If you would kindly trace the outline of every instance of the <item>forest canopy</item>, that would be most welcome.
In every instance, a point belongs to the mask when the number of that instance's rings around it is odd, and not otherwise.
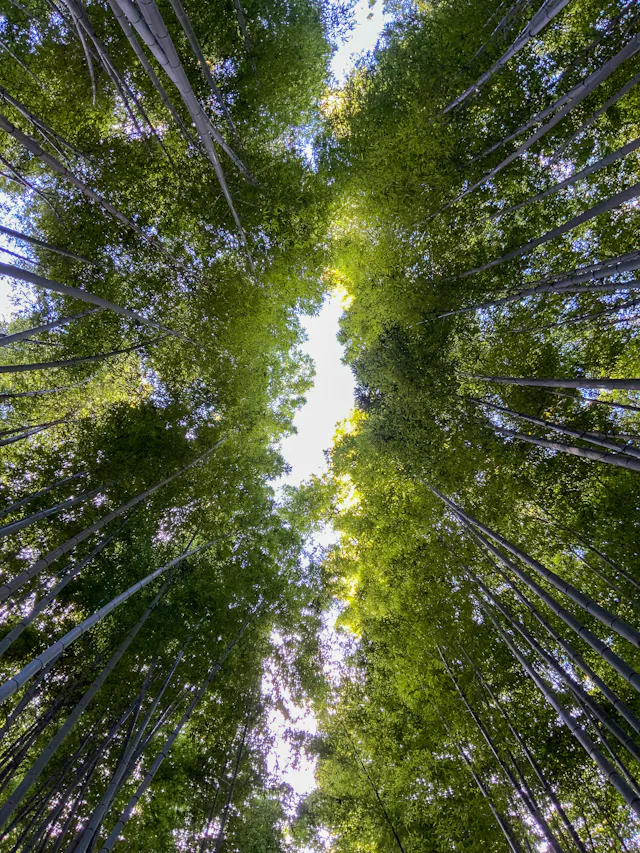
[[[341,83],[331,74],[330,57],[353,25],[351,3],[316,0],[0,0],[0,274],[18,295],[0,335],[0,851],[135,851],[211,853],[632,852],[640,843],[640,479],[640,355],[637,331],[640,257],[640,16],[634,0],[446,0],[385,3],[385,31]],[[326,469],[299,487],[275,488],[288,469],[281,447],[314,380],[301,322],[336,288],[345,296],[339,337],[357,385],[353,412],[337,431]],[[288,735],[298,753],[316,761],[316,788],[302,799],[271,767],[279,747],[268,720],[294,703],[311,710],[316,729]],[[328,530],[334,544],[316,544]]]

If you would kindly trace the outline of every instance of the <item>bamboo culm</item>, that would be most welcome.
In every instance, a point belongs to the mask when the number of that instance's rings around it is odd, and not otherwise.
[[[432,486],[427,487],[458,515],[528,566],[545,579],[557,590],[566,596],[576,604],[607,627],[637,647],[640,647],[640,633],[618,616],[599,605],[539,562],[466,512]]]
[[[550,610],[566,624],[624,679],[640,693],[640,674],[615,653],[572,614],[563,607],[523,570],[503,554],[487,539],[468,522],[462,515],[458,515],[459,519],[477,541],[492,554],[548,606]]]
[[[457,693],[472,718],[498,764],[509,781],[515,793],[537,825],[540,827],[548,845],[556,853],[564,853],[563,849],[547,822],[540,808],[530,794],[525,795],[512,772],[501,756],[496,745],[479,716],[470,703],[445,657],[440,645],[436,644],[437,649],[446,671],[455,687]]]
[[[157,772],[184,726],[189,720],[195,709],[203,697],[211,682],[246,631],[254,616],[255,612],[244,622],[239,633],[231,643],[227,646],[219,660],[211,667],[199,689],[163,746],[135,792],[130,799],[101,849],[99,853],[108,853],[116,842],[122,830],[131,816],[138,802],[148,788]]]
[[[140,493],[129,501],[106,515],[35,562],[28,568],[0,587],[0,602],[4,601],[28,581],[44,570],[56,560],[73,549],[79,544],[111,522],[139,504],[160,489],[177,478],[210,455],[224,442],[224,438],[217,442],[214,446],[178,471]]]
[[[108,310],[146,326],[150,326],[165,333],[182,339],[191,343],[188,339],[157,322],[150,320],[135,312],[117,305],[95,294],[48,279],[36,274],[11,265],[0,263],[0,275],[6,275],[12,278],[24,281],[37,287],[87,302]]]
[[[640,818],[640,800],[626,782],[599,750],[591,738],[578,724],[562,705],[549,685],[531,666],[514,644],[487,607],[482,608],[487,614],[505,643],[528,675],[583,749],[594,762],[607,781],[617,790],[632,811]]]
[[[51,661],[55,659],[74,642],[96,624],[139,591],[147,586],[168,571],[178,565],[188,557],[210,546],[212,541],[182,554],[163,566],[150,573],[146,577],[134,584],[68,632],[59,640],[50,646],[12,677],[0,685],[0,703],[4,701],[21,687]]]
[[[35,603],[27,615],[22,618],[8,633],[0,642],[0,657],[4,654],[29,625],[54,601],[57,596],[109,543],[121,531],[122,525],[118,530],[102,538],[86,557],[69,567],[60,580],[46,595]]]
[[[34,327],[23,331],[10,334],[0,338],[0,347],[5,347],[25,339],[32,335],[50,331],[61,327],[90,315],[94,314],[102,310],[101,308],[94,308],[68,317],[64,317],[50,323]]]
[[[164,584],[126,636],[116,651],[54,736],[49,742],[20,783],[0,809],[0,829],[4,826],[22,800],[42,773],[46,766],[68,735],[116,666],[155,609],[170,585],[170,578]]]

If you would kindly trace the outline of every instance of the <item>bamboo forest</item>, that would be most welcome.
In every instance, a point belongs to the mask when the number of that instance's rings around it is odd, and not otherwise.
[[[628,853],[640,850],[640,104],[640,6],[636,0],[0,0],[0,290],[7,296],[0,331],[0,853]],[[353,389],[319,466],[296,482],[286,450],[324,360],[309,350],[307,328],[336,299],[342,318],[329,330]],[[335,56],[374,23],[375,34],[336,71]],[[298,790],[285,763],[310,777]]]

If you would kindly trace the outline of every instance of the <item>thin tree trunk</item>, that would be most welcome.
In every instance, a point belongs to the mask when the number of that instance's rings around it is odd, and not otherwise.
[[[56,585],[42,598],[35,603],[27,615],[22,618],[8,633],[0,642],[0,657],[4,654],[29,625],[35,620],[40,613],[46,609],[63,589],[97,556],[122,529],[123,524],[117,530],[101,539],[88,555],[70,568]]]
[[[68,417],[64,417],[57,420],[42,424],[26,429],[18,434],[8,438],[0,439],[0,447],[7,446],[23,440],[46,430],[53,426],[68,422]]]
[[[248,718],[244,725],[240,743],[238,748],[231,781],[228,787],[227,795],[214,848],[212,853],[219,853],[225,838],[225,833],[234,791],[243,754],[248,726]]]
[[[633,812],[640,817],[640,800],[622,777],[600,751],[590,737],[578,724],[562,705],[549,685],[531,666],[517,648],[489,610],[485,610],[494,625],[505,643],[528,675],[533,681],[549,704],[554,710],[586,753],[594,762],[607,781],[621,796]]]
[[[594,163],[573,174],[561,181],[533,196],[507,208],[495,212],[489,216],[492,220],[514,212],[524,207],[542,200],[566,188],[571,186],[595,172],[606,167],[623,158],[640,147],[640,137],[628,143]]]
[[[4,87],[0,86],[0,97],[12,106],[35,127],[60,155],[64,156],[60,151],[56,144],[65,147],[74,154],[83,159],[91,159],[61,136],[36,116],[25,106],[8,92]],[[47,245],[42,248],[50,248],[55,251],[61,251]],[[72,256],[74,259],[86,261],[85,259]],[[21,239],[29,239],[27,238],[21,236]],[[51,139],[55,140],[55,144]]]
[[[385,806],[377,787],[372,779],[349,731],[345,728],[344,730],[350,742],[355,754],[359,765],[369,785],[373,791],[378,805],[384,817],[385,821],[391,830],[396,844],[401,853],[405,853],[398,833],[392,820]],[[217,844],[214,853],[218,853],[218,848]]]
[[[591,716],[602,724],[636,760],[640,762],[640,747],[614,719],[609,716],[601,706],[592,699],[585,691],[564,669],[553,656],[546,651],[531,634],[496,597],[477,576],[470,573],[470,577],[480,588],[493,607],[501,613],[513,630],[517,631],[531,649],[540,656],[562,682],[566,684],[575,697],[589,712]]]
[[[637,198],[640,194],[640,182],[639,182],[590,208],[568,221],[537,238],[531,240],[496,259],[480,266],[458,274],[454,278],[465,278],[526,254],[541,245],[565,234],[582,224],[631,200]]]
[[[460,646],[464,655],[474,671],[481,684],[505,721],[509,730],[524,753],[532,769],[561,820],[573,843],[581,853],[587,853],[587,849],[580,838],[574,825],[566,813],[556,794],[526,742],[520,733],[515,727],[506,711],[477,666],[471,659],[464,648]]]
[[[458,743],[454,740],[455,747],[471,775],[476,785],[485,799],[509,846],[511,853],[522,853],[521,847],[515,838],[506,820],[500,813],[493,802],[489,793],[479,776],[476,774],[470,761]],[[445,729],[449,730],[445,722]]]
[[[34,363],[6,365],[7,366],[0,366],[0,374],[7,374],[29,372],[38,370],[67,368],[75,366],[79,364],[99,362],[119,355],[126,354],[143,349],[163,339],[167,336],[161,336],[145,343],[91,356],[79,357],[66,360]]]
[[[499,307],[528,297],[551,293],[596,292],[599,288],[586,286],[570,290],[571,285],[582,285],[588,281],[605,279],[624,272],[636,271],[640,266],[640,253],[637,251],[624,255],[612,258],[594,265],[575,269],[570,272],[534,283],[534,286],[510,295],[448,312],[438,315],[438,319],[481,309]],[[628,289],[629,283],[622,282],[615,285],[612,289]]]
[[[562,443],[524,434],[505,428],[494,426],[494,430],[504,436],[515,438],[531,444],[593,461],[597,461],[630,470],[640,472],[640,462],[624,456]]]
[[[126,823],[130,818],[137,804],[153,780],[156,773],[171,749],[180,732],[201,700],[213,679],[245,632],[252,620],[255,612],[244,622],[238,635],[226,648],[221,657],[208,672],[201,686],[153,762],[149,770],[128,803],[101,849],[99,853],[106,853],[113,847]]]
[[[640,74],[636,74],[613,95],[562,144],[555,151],[550,161],[550,164],[554,163],[562,156],[563,152],[587,130],[591,126],[596,122],[598,118],[602,115],[612,106],[625,95],[640,82]]]
[[[144,231],[109,202],[77,177],[68,169],[51,155],[44,151],[37,141],[23,132],[9,121],[4,115],[0,114],[0,128],[10,135],[27,150],[79,190],[88,198],[93,201],[128,228],[132,230],[144,241],[160,252],[174,265],[176,261],[161,244],[157,238],[146,235]]]
[[[115,0],[108,0],[109,5],[136,56],[140,62],[155,89],[181,131],[188,144],[195,146],[195,141],[189,132],[146,56],[128,20]]]
[[[532,796],[532,792],[526,795],[508,766],[501,756],[494,742],[482,721],[471,705],[446,659],[439,644],[435,644],[443,664],[462,702],[474,721],[478,729],[498,764],[509,781],[515,793],[533,820],[540,828],[550,849],[559,853],[564,853],[563,848],[555,837],[540,808]]]
[[[89,617],[88,617],[40,654],[16,674],[0,685],[0,703],[14,693],[51,661],[55,659],[73,643],[95,625],[138,592],[190,556],[208,547],[217,540],[213,540],[194,549],[185,552],[168,563],[158,568],[117,596]]]
[[[100,493],[103,487],[100,487],[66,499],[60,503],[19,520],[0,527],[0,538],[10,535],[35,523],[57,513],[90,499]]]
[[[6,335],[0,339],[0,347],[5,347],[25,339],[32,335],[43,333],[63,326],[103,310],[102,308],[96,307],[68,317],[64,317],[50,323],[38,326],[22,331]]]
[[[494,565],[495,570],[515,595],[520,603],[527,609],[552,639],[556,642],[569,658],[597,688],[632,728],[636,734],[640,736],[640,719],[633,712],[584,660],[569,642],[562,637],[533,604],[519,589],[499,566]],[[584,637],[584,633],[579,636]]]
[[[87,538],[149,497],[165,485],[171,482],[215,451],[226,438],[222,438],[214,446],[178,471],[142,492],[123,505],[109,513],[38,560],[28,568],[0,587],[0,602],[4,601],[25,583],[30,580],[45,569],[61,556],[70,551]]]
[[[589,378],[571,379],[549,378],[542,379],[519,377],[495,376],[485,376],[466,374],[461,374],[464,378],[484,381],[498,384],[515,385],[527,387],[542,387],[572,389],[578,389],[587,388],[607,390],[621,390],[640,391],[640,379],[613,379],[607,378],[595,379]]]
[[[566,6],[569,0],[546,0],[522,33],[510,47],[490,69],[483,74],[469,87],[460,95],[448,104],[443,111],[445,114],[460,104],[489,81],[507,62],[521,50]]]
[[[542,419],[520,413],[503,406],[468,396],[469,400],[480,405],[485,406],[542,427],[548,430],[567,436],[587,441],[607,449],[640,459],[640,451],[628,444],[622,445],[608,438],[606,434],[597,432],[576,430],[561,424],[546,421]]]
[[[71,390],[75,388],[88,383],[92,377],[90,377],[68,386],[63,386],[50,389],[44,389],[21,392],[0,392],[0,400],[19,398],[30,398],[52,393],[59,393],[64,391]]]
[[[29,495],[17,501],[0,511],[0,519],[14,513],[28,503],[49,493],[54,490],[75,480],[89,475],[87,471],[83,471],[57,481],[45,488]]]
[[[555,589],[563,594],[609,629],[614,631],[633,645],[640,648],[640,633],[618,616],[610,612],[587,596],[509,541],[495,532],[459,507],[453,501],[431,486],[426,486],[459,516],[469,524],[481,531],[487,536],[514,556],[522,561],[539,575],[549,582]]]
[[[230,128],[237,140],[237,131],[221,92],[213,77],[211,70],[203,54],[200,44],[194,31],[186,11],[183,6],[180,0],[169,0],[172,8],[178,20],[179,21],[193,51],[197,58],[204,77],[208,84],[214,98],[220,107]]]
[[[191,343],[188,338],[154,321],[150,320],[135,312],[117,305],[95,294],[45,278],[37,274],[12,265],[0,263],[0,275],[6,275],[15,279],[21,280],[41,288],[90,303],[140,323],[157,329]]]
[[[574,94],[568,101],[550,120],[531,135],[518,149],[507,156],[495,167],[448,202],[437,211],[430,218],[441,213],[484,184],[491,180],[509,164],[517,159],[543,137],[596,88],[605,79],[622,64],[640,49],[640,34],[633,37],[630,41],[619,53],[590,75],[574,90]]]
[[[196,98],[158,9],[152,0],[142,0],[139,11],[130,0],[117,0],[119,6],[177,87],[197,129],[216,174],[226,201],[234,219],[239,234],[247,252],[249,251],[246,236],[232,199],[213,142],[214,138],[251,182],[252,177],[206,116]]]
[[[76,705],[69,716],[53,738],[49,742],[20,783],[0,809],[0,829],[7,822],[17,807],[39,777],[50,760],[66,738],[133,641],[167,590],[172,579],[168,579],[150,603],[136,623],[128,633],[114,654],[86,692]]]
[[[595,651],[624,679],[640,693],[640,674],[611,650],[607,644],[602,641],[568,611],[560,605],[534,580],[512,561],[506,557],[488,540],[467,521],[462,515],[458,515],[460,520],[477,540],[507,568],[511,571],[533,592],[548,606],[550,610],[566,624]],[[508,581],[516,591],[515,585]]]

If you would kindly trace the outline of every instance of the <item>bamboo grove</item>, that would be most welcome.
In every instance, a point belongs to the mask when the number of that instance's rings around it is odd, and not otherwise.
[[[323,156],[335,182],[330,273],[348,297],[340,335],[357,381],[356,412],[336,437],[329,475],[306,488],[309,510],[334,521],[341,543],[328,553],[322,572],[346,637],[352,636],[341,665],[329,658],[329,687],[318,707],[322,736],[318,746],[318,787],[301,809],[299,837],[320,847],[329,830],[335,851],[632,851],[639,847],[640,773],[638,490],[639,435],[637,307],[640,173],[639,30],[638,4],[624,2],[454,3],[390,4],[391,19],[380,43],[324,106],[332,135],[324,140]]]
[[[275,499],[271,481],[285,471],[277,448],[310,381],[311,367],[300,354],[299,311],[312,311],[322,297],[322,250],[329,197],[299,152],[325,80],[329,32],[340,24],[340,10],[308,3],[196,4],[41,2],[3,4],[0,22],[0,149],[3,212],[1,273],[27,294],[1,339],[2,617],[0,788],[0,850],[26,851],[282,849],[289,790],[266,772],[270,740],[262,678],[267,662],[285,654],[272,645],[273,629],[303,638],[297,656],[313,648],[318,592],[312,569],[303,567],[302,525]],[[295,74],[279,68],[281,55],[298,55]],[[294,654],[281,667],[296,670]]]
[[[18,292],[18,307],[0,336],[0,560],[0,703],[0,850],[7,851],[372,851],[633,851],[640,840],[640,567],[636,542],[640,467],[640,355],[636,336],[640,217],[640,15],[631,0],[461,0],[386,3],[386,31],[339,88],[328,72],[333,42],[349,25],[349,6],[301,0],[240,0],[200,3],[174,0],[5,0],[0,7],[0,273]],[[311,382],[312,367],[301,351],[300,314],[314,312],[334,286],[346,296],[340,336],[357,383],[355,412],[337,433],[328,474],[276,498],[272,483],[287,467],[278,449]],[[276,666],[299,701],[312,701],[320,731],[303,744],[317,759],[317,788],[300,804],[267,767],[272,744],[262,676]],[[319,563],[309,552],[309,536],[320,522],[341,534]]]

